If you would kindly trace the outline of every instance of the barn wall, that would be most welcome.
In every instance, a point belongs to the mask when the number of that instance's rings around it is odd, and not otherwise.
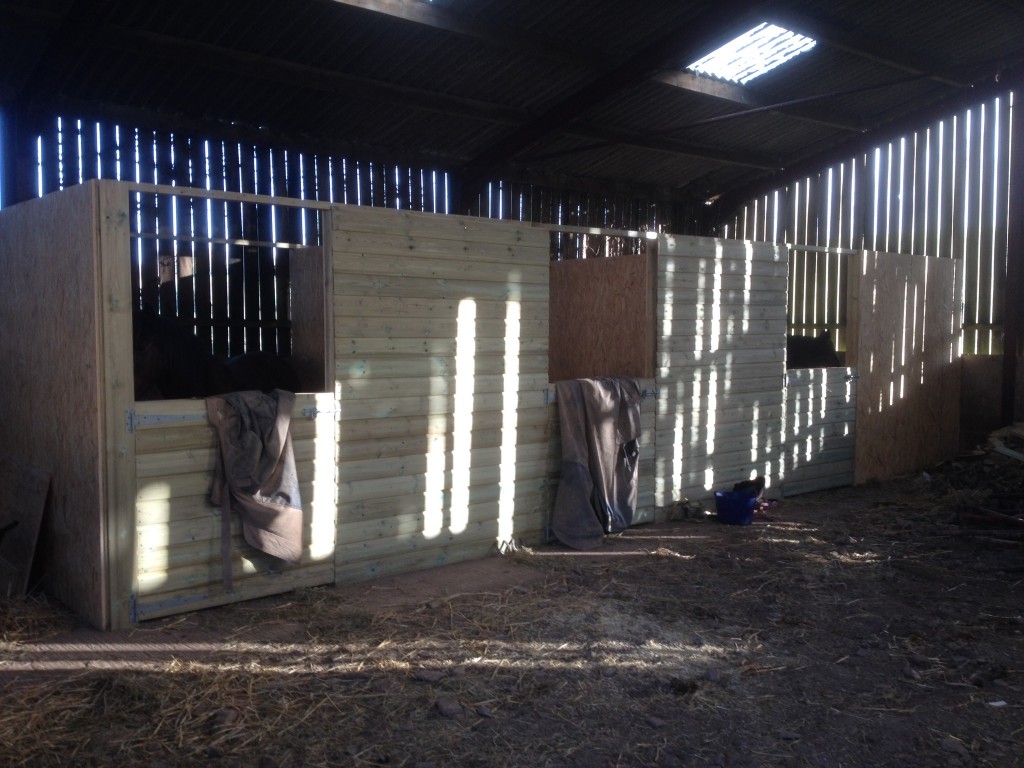
[[[1013,125],[1009,93],[994,96],[923,127],[791,182],[746,204],[723,228],[723,236],[792,244],[790,322],[798,332],[830,328],[841,350],[848,348],[844,332],[847,319],[847,273],[835,249],[876,251],[950,258],[963,263],[959,299],[964,302],[962,339],[965,352],[982,354],[1002,353],[1005,279],[1011,163],[1010,141]]]
[[[135,405],[135,436],[137,477],[136,516],[137,620],[148,619],[334,581],[334,560],[337,433],[335,401],[331,394],[301,394],[296,397],[290,428],[304,518],[304,550],[299,565],[286,565],[250,547],[242,538],[238,515],[231,515],[233,592],[224,589],[221,566],[221,511],[208,501],[213,481],[217,441],[216,429],[207,420],[205,400],[143,401]],[[320,411],[313,419],[302,412]]]
[[[548,379],[548,233],[531,227],[478,219],[340,206],[333,210],[333,238],[336,386],[341,406],[336,570],[338,581],[358,580],[484,556],[499,542],[540,540],[547,520],[558,456],[553,447],[555,408],[544,403]]]
[[[857,400],[855,371],[848,368],[810,368],[786,370],[786,399],[783,494],[792,495],[830,488],[852,485],[854,481],[855,425]]]
[[[960,387],[960,305],[962,266],[952,259],[866,252],[851,261],[847,363],[858,371],[856,482],[889,478],[917,470],[957,454],[958,447]]]
[[[655,422],[654,503],[662,508],[684,499],[708,499],[715,490],[730,489],[735,482],[761,474],[776,488],[781,478],[781,459],[788,253],[785,247],[760,243],[662,235],[659,241],[657,330],[658,334],[658,395]]]
[[[108,575],[105,568],[106,528],[99,512],[104,479],[102,460],[95,447],[102,444],[101,393],[102,362],[98,321],[98,264],[97,187],[90,184],[0,210],[0,323],[5,330],[0,334],[0,402],[5,412],[0,427],[3,450],[45,470],[51,475],[51,495],[40,543],[44,584],[51,593],[96,626],[106,625],[108,614]]]

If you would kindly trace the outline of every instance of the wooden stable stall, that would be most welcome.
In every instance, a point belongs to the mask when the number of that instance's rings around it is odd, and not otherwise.
[[[853,421],[860,480],[862,418],[875,442],[899,439],[910,423],[872,405],[901,382],[900,413],[917,413],[912,427],[940,447],[917,462],[945,452],[945,396],[954,396],[952,288],[945,264],[864,256],[858,267],[853,362],[867,375],[870,397],[856,396],[848,368],[784,372],[788,252],[769,244],[659,234],[642,252],[572,263],[550,263],[550,228],[498,221],[98,181],[0,211],[0,320],[20,332],[0,335],[0,395],[9,412],[0,429],[7,450],[48,473],[52,481],[37,570],[52,593],[94,625],[108,627],[314,584],[365,579],[449,563],[544,540],[560,464],[558,420],[550,382],[563,376],[632,375],[650,396],[642,400],[637,521],[648,521],[686,499],[703,501],[741,480],[764,475],[773,494],[849,482]],[[288,322],[276,318],[273,339],[290,337],[306,391],[297,398],[292,430],[302,497],[304,541],[300,563],[284,566],[249,548],[232,527],[232,590],[221,579],[220,510],[207,503],[215,456],[214,432],[200,400],[135,402],[132,365],[133,290],[143,281],[129,267],[150,236],[139,222],[148,195],[160,206],[171,196],[193,211],[212,198],[217,204],[310,209],[319,234],[316,243],[263,243],[261,247],[288,250]],[[200,264],[196,247],[255,247],[228,234],[175,236],[172,250]],[[898,342],[877,335],[883,307],[895,307],[893,290],[907,331]]]
[[[296,406],[295,446],[307,540],[300,564],[283,568],[264,561],[235,534],[231,563],[237,579],[231,593],[222,586],[220,566],[219,511],[206,502],[213,470],[213,430],[206,421],[202,401],[134,402],[132,347],[133,249],[144,247],[151,234],[139,227],[144,196],[157,208],[171,198],[210,198],[216,194],[95,180],[0,211],[0,263],[4,288],[0,315],[14,333],[0,335],[0,349],[8,363],[0,369],[0,399],[8,408],[0,429],[7,451],[48,472],[51,488],[35,567],[47,589],[93,625],[120,628],[139,620],[333,580],[333,563],[336,426],[333,391],[300,396]],[[223,194],[222,198],[264,206],[311,206],[303,202]],[[234,247],[224,234],[204,239],[221,247]],[[312,284],[324,273],[322,264],[309,264]],[[303,424],[302,409],[317,418]],[[194,243],[201,239],[191,235],[177,238]]]
[[[816,490],[852,485],[854,481],[854,465],[856,425],[857,379],[853,369],[838,367],[787,370],[783,460],[784,475],[782,485],[783,494],[789,496]]]

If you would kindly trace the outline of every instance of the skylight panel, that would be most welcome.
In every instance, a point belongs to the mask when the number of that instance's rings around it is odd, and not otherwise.
[[[741,84],[746,83],[800,54],[813,48],[816,43],[813,39],[785,29],[774,24],[762,23],[687,67],[691,71]]]

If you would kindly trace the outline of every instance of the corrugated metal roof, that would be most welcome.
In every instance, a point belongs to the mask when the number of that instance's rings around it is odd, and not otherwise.
[[[868,139],[884,140],[900,126],[1020,83],[1024,68],[1023,9],[1007,2],[810,0],[772,4],[773,16],[819,41],[813,50],[742,88],[682,76],[682,67],[756,18],[742,0],[712,2],[493,0],[281,0],[275,3],[197,0],[5,0],[0,3],[0,104],[24,116],[74,109],[147,121],[245,125],[269,131],[297,146],[335,147],[369,157],[434,159],[438,165],[479,178],[539,179],[559,175],[611,186],[635,185],[694,200],[752,188],[788,169],[850,151]]]

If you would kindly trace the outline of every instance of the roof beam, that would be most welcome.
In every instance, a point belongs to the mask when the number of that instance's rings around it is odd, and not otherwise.
[[[544,58],[602,72],[612,71],[607,57],[592,54],[564,39],[545,38],[534,33],[525,33],[508,25],[487,23],[417,0],[330,0],[342,5],[378,13],[500,46],[519,55],[525,50]],[[764,109],[770,107],[773,100],[750,89],[707,78],[701,78],[677,68],[651,74],[651,80],[673,87],[702,93],[714,98]],[[863,130],[861,122],[852,117],[810,108],[780,107],[789,117],[856,132]]]
[[[171,36],[111,25],[104,25],[97,41],[119,51],[159,57],[172,61],[200,62],[213,70],[240,73],[302,89],[378,102],[384,101],[402,106],[514,127],[528,123],[537,116],[526,111],[461,97],[456,97],[373,79],[354,76],[266,56],[227,49]],[[666,137],[647,137],[624,132],[612,132],[579,121],[559,132],[592,142],[582,152],[605,146],[618,145],[703,158],[725,163],[769,170],[779,165],[773,158],[721,150],[710,146],[689,144]],[[215,115],[221,119],[230,119],[230,115]]]
[[[691,72],[673,69],[660,71],[651,78],[657,82],[749,107],[747,111],[724,116],[723,119],[732,119],[767,111],[778,111],[795,118],[857,133],[866,129],[863,121],[855,117],[830,110],[816,109],[805,105],[811,102],[830,98],[830,94],[808,97],[804,99],[785,101],[774,100],[764,93],[749,87],[701,76]]]
[[[524,33],[521,29],[508,25],[485,21],[467,14],[459,13],[418,0],[330,0],[338,4],[384,15],[495,45],[520,55],[525,51],[548,59],[586,68],[603,69],[607,66],[602,58],[570,44],[563,39],[550,38],[534,33]]]
[[[707,48],[711,39],[726,39],[748,28],[752,14],[758,8],[743,0],[724,0],[711,8],[706,8],[696,16],[665,32],[620,64],[615,70],[604,73],[566,98],[550,107],[541,115],[483,151],[470,164],[470,169],[479,174],[505,164],[524,150],[549,135],[561,132],[592,109],[638,81],[646,80],[659,71],[684,59],[692,59]]]
[[[858,29],[843,25],[822,14],[809,15],[791,10],[776,7],[766,12],[766,16],[786,28],[811,37],[820,43],[910,74],[922,76],[935,82],[957,89],[964,88],[969,84],[943,74],[941,66],[938,61],[927,60],[907,50],[906,44],[900,41],[886,39],[876,33],[868,34]]]

